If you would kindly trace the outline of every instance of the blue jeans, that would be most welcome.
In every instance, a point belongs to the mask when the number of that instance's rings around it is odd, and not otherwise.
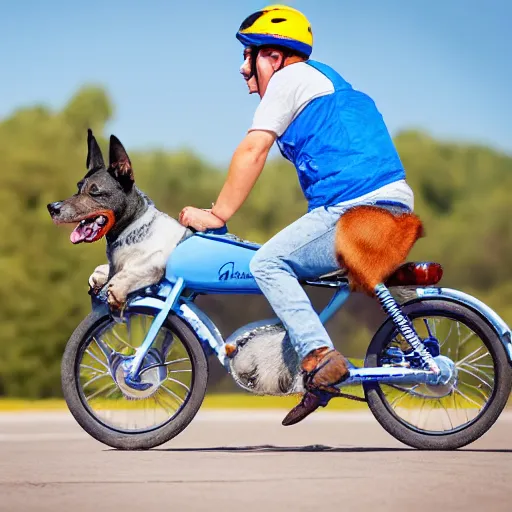
[[[298,279],[313,278],[339,269],[334,250],[336,224],[343,212],[357,204],[377,204],[374,200],[358,203],[345,203],[333,206],[316,208],[279,232],[259,249],[251,261],[250,268],[258,285],[289,334],[290,340],[301,360],[312,350],[323,347],[334,348],[326,330],[319,318]]]

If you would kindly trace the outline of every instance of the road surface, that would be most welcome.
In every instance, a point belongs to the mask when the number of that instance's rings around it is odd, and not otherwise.
[[[421,452],[407,448],[391,438],[367,412],[318,412],[299,425],[285,428],[279,424],[286,411],[207,411],[201,411],[184,433],[160,448],[144,452],[124,452],[113,450],[88,437],[66,412],[0,414],[0,511],[74,511],[167,511],[171,512],[232,510],[241,512],[256,511],[403,511],[510,511],[512,506],[512,412],[506,412],[488,434],[472,445],[456,452]]]

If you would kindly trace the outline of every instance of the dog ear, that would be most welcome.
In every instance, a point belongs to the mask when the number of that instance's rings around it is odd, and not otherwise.
[[[87,139],[88,151],[86,163],[86,167],[88,171],[92,171],[96,169],[100,169],[105,168],[105,166],[101,150],[93,134],[91,129],[88,129],[88,135]]]
[[[119,139],[112,134],[110,138],[109,163],[109,171],[112,175],[122,186],[127,193],[133,187],[134,181],[134,175],[131,162],[125,149]]]

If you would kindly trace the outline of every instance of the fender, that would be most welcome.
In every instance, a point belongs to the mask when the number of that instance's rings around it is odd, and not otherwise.
[[[453,302],[462,304],[473,310],[489,323],[498,335],[504,347],[511,365],[512,365],[512,338],[511,329],[497,313],[481,301],[470,295],[458,290],[447,288],[428,287],[430,288],[416,288],[417,298],[402,304],[402,306],[421,300],[435,299],[442,298]]]

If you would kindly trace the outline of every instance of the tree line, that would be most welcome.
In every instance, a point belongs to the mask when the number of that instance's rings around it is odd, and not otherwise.
[[[105,261],[105,243],[74,246],[70,243],[67,229],[53,226],[46,208],[47,203],[71,196],[85,171],[86,129],[92,127],[105,153],[107,146],[106,124],[112,115],[113,103],[101,88],[90,87],[79,90],[62,110],[56,112],[39,105],[21,109],[0,121],[0,269],[3,283],[0,287],[0,396],[35,397],[60,396],[60,360],[66,341],[75,327],[90,310],[87,279],[95,266]],[[440,141],[418,131],[404,131],[394,138],[407,173],[407,179],[415,193],[415,210],[425,223],[426,236],[418,241],[410,259],[439,261],[444,267],[443,285],[462,289],[489,304],[510,324],[512,320],[512,204],[508,196],[512,186],[512,157],[483,146]],[[227,170],[215,168],[189,151],[135,151],[127,147],[134,167],[136,184],[153,199],[158,208],[175,217],[186,204],[207,207],[216,198]],[[262,243],[304,213],[306,206],[293,167],[282,158],[269,162],[246,203],[229,224],[230,230],[243,238]],[[363,357],[373,331],[382,319],[378,305],[369,299],[355,295],[328,327],[337,347],[348,356]],[[262,297],[199,297],[199,301],[226,336],[246,322],[273,315]],[[233,384],[214,363],[210,390],[233,390]],[[328,300],[328,294],[315,289],[311,293],[313,303],[318,308]]]

